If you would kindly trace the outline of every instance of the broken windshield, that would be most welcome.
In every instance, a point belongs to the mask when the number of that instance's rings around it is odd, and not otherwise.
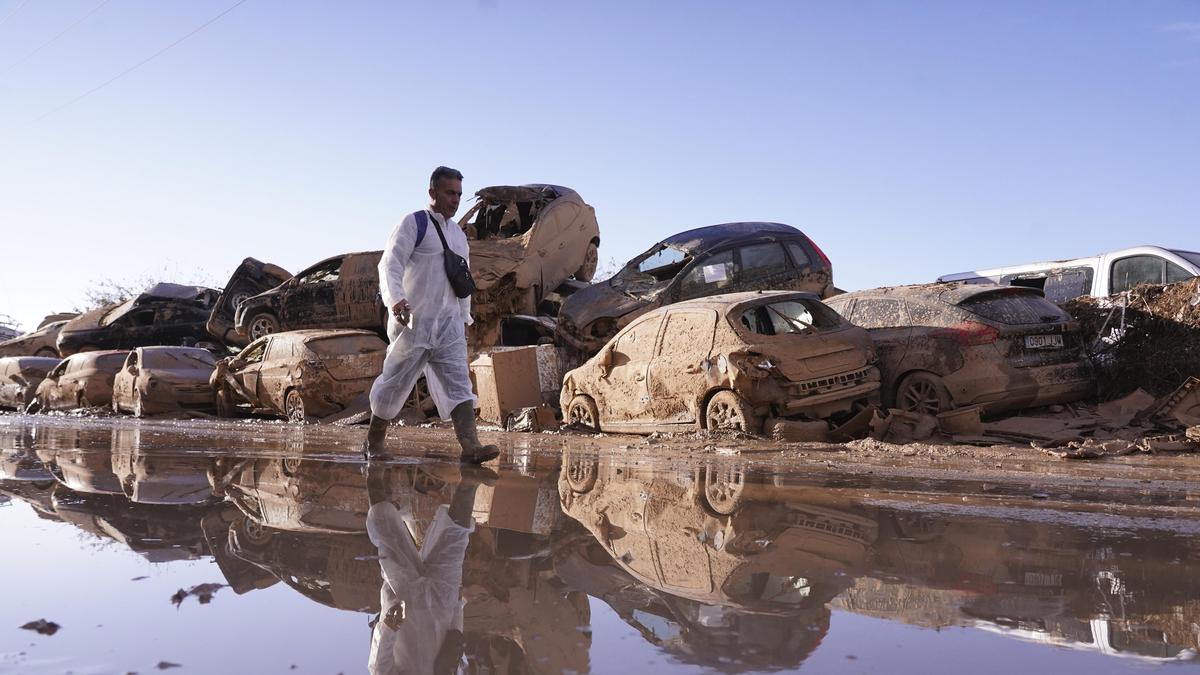
[[[128,313],[134,306],[135,299],[130,299],[114,307],[102,316],[98,322],[100,326],[106,326]]]
[[[215,365],[215,360],[211,353],[202,349],[192,350],[148,350],[143,352],[143,365],[147,368],[172,369],[206,367],[211,367]]]
[[[801,334],[815,327],[820,328],[836,326],[840,323],[834,313],[819,302],[804,300],[789,300],[756,306],[745,310],[740,318],[742,326],[754,333],[764,335]]]
[[[642,292],[654,285],[674,278],[692,259],[691,255],[683,250],[659,244],[655,248],[630,262],[618,275],[614,276],[611,283],[615,286],[625,286],[625,291]]]

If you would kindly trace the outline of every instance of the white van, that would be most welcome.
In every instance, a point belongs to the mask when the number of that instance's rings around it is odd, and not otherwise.
[[[1178,282],[1200,275],[1200,253],[1152,246],[1138,246],[1084,258],[1019,265],[945,275],[938,278],[939,282],[958,281],[1032,287],[1041,289],[1051,301],[1059,304],[1083,295],[1102,297],[1128,290],[1140,284],[1161,284]]]

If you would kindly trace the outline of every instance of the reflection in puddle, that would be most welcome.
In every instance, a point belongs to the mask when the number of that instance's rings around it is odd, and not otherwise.
[[[733,460],[671,467],[608,455],[527,453],[492,470],[433,461],[365,465],[330,459],[326,447],[307,448],[302,435],[283,442],[253,442],[245,450],[208,446],[172,428],[131,425],[72,427],[59,422],[0,425],[0,494],[36,514],[17,530],[14,507],[0,509],[10,551],[36,546],[54,527],[89,533],[59,561],[61,574],[85,574],[99,540],[148,562],[160,577],[189,564],[204,564],[202,580],[230,585],[211,605],[246,614],[265,631],[286,620],[251,601],[257,596],[327,617],[355,616],[357,641],[335,645],[344,663],[373,672],[589,672],[603,664],[750,671],[797,668],[838,642],[839,612],[924,628],[964,627],[994,637],[979,657],[1001,667],[1017,645],[1035,642],[1072,648],[1057,669],[1087,671],[1085,656],[1106,655],[1108,666],[1194,659],[1200,635],[1200,552],[1188,521],[1127,517],[1107,523],[1066,511],[953,509],[954,501],[874,482],[868,490],[752,471]],[[68,641],[89,627],[65,623],[61,632],[38,645],[44,656],[60,645],[73,665],[106,663],[112,642]],[[332,649],[316,625],[309,634],[294,625],[289,663],[310,663]],[[25,645],[17,627],[37,616],[16,616],[6,609],[1,652],[10,659]],[[176,625],[192,646],[234,639],[216,626]],[[46,587],[46,614],[73,601],[66,591]],[[140,599],[132,592],[125,613],[168,598]],[[943,631],[933,645],[963,640],[963,631]],[[43,668],[22,660],[23,670],[61,672],[61,663]],[[939,652],[931,649],[923,664],[937,669]],[[855,669],[889,670],[884,660]]]

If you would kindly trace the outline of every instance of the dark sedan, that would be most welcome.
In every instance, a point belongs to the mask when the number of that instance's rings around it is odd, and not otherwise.
[[[883,380],[881,397],[885,406],[932,415],[962,406],[978,404],[988,413],[1075,401],[1089,396],[1094,391],[1094,375],[1076,323],[1061,309],[1046,299],[1041,290],[985,284],[939,283],[858,291],[829,298],[825,303],[856,324],[868,330],[874,343]]]
[[[595,354],[620,329],[642,314],[660,306],[684,300],[724,293],[763,289],[807,291],[826,297],[832,293],[832,267],[827,257],[808,237],[794,227],[777,223],[743,222],[709,226],[687,231],[665,239],[629,262],[612,278],[580,290],[565,301],[560,311],[556,336],[560,343],[574,348],[585,358]]]
[[[213,304],[220,293],[215,289],[166,283],[154,285],[138,296],[125,302],[93,310],[71,320],[62,327],[57,340],[57,350],[64,357],[80,352],[110,349],[129,349],[142,346],[192,346],[212,341],[205,328]]]

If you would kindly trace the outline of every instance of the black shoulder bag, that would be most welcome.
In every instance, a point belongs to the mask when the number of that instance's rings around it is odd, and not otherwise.
[[[427,216],[433,223],[444,249],[444,266],[448,279],[457,298],[466,298],[472,296],[477,289],[471,274],[468,263],[465,259],[450,249],[440,225],[436,219],[422,211],[418,214]]]

